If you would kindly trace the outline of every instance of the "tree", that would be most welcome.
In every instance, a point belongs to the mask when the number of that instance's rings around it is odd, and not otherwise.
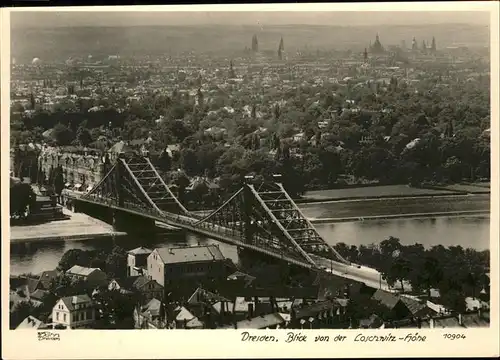
[[[459,291],[455,290],[451,290],[441,294],[441,299],[440,299],[443,305],[454,312],[461,313],[466,312],[466,307],[465,296]]]
[[[391,236],[387,239],[382,241],[380,244],[380,248],[381,254],[385,259],[388,259],[399,256],[394,253],[401,251],[402,246],[399,239]]]
[[[181,171],[177,171],[172,174],[172,181],[178,188],[178,196],[181,203],[184,201],[186,188],[190,184],[190,180],[189,179],[185,173]]]
[[[139,299],[136,296],[124,294],[117,290],[106,290],[100,291],[95,300],[100,304],[100,310],[102,311],[101,322],[101,327],[105,328],[122,329],[134,329],[134,324],[133,317],[130,315],[134,312],[135,306],[139,303]]]
[[[158,164],[161,171],[166,172],[170,171],[171,169],[172,163],[172,159],[169,153],[166,149],[164,149],[161,154],[158,160]]]
[[[360,320],[369,318],[371,315],[375,314],[383,320],[387,321],[392,319],[389,309],[377,301],[372,299],[366,295],[360,295],[353,299],[348,301],[347,309],[346,310],[350,318],[351,326],[358,329]]]
[[[64,178],[63,173],[62,166],[59,166],[55,169],[53,179],[53,184],[54,192],[59,196],[61,196],[62,191],[64,188]]]
[[[36,196],[32,189],[30,185],[26,183],[14,183],[10,188],[10,215],[23,217],[27,213],[29,209],[35,205],[36,200]]]
[[[76,265],[88,267],[90,263],[90,259],[91,255],[89,251],[78,249],[70,249],[64,253],[61,259],[58,264],[57,269],[65,272],[73,266]]]
[[[439,260],[434,256],[430,254],[425,254],[423,261],[415,265],[418,266],[418,274],[415,279],[410,279],[411,286],[418,289],[423,289],[427,291],[427,295],[430,299],[430,292],[431,288],[436,287],[440,283],[443,278],[443,273],[442,266]]]
[[[407,280],[411,271],[411,263],[406,259],[398,255],[393,261],[389,263],[385,270],[383,272],[384,277],[391,286],[397,281],[399,281],[401,286],[402,291],[404,292],[404,281]]]
[[[77,131],[76,139],[79,145],[80,144],[82,146],[88,146],[93,140],[90,132],[88,129],[81,126],[80,126]]]
[[[61,146],[69,145],[73,142],[74,136],[72,130],[66,126],[60,123],[59,123],[54,126],[52,135],[57,144]]]
[[[339,242],[334,245],[334,248],[342,257],[347,258],[349,257],[350,250],[348,246],[344,243],[343,242]]]
[[[122,248],[116,245],[106,259],[106,273],[111,277],[121,278],[126,276],[127,272],[127,252]]]

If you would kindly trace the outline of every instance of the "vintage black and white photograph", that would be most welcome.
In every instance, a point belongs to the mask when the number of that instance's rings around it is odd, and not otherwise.
[[[490,327],[490,184],[491,178],[490,11],[460,11],[169,11],[168,7],[161,11],[11,11],[10,16],[10,119],[10,232],[9,329],[189,330],[204,329],[237,329],[251,337],[253,329],[462,329]]]

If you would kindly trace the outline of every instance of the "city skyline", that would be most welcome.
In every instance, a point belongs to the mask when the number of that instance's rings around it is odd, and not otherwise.
[[[172,11],[157,12],[131,11],[122,12],[118,11],[81,12],[25,11],[11,13],[11,25],[13,29],[18,28],[37,27],[41,28],[70,27],[90,27],[107,26],[111,27],[156,26],[173,26],[210,25],[233,26],[306,25],[331,26],[357,26],[451,24],[455,23],[481,25],[489,25],[489,12],[475,11],[473,16],[471,12],[457,11],[435,11],[431,12],[409,11],[398,11],[396,16],[395,11],[328,11],[324,12],[270,11]]]

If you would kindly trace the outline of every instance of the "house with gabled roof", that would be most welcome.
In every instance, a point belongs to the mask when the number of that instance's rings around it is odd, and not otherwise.
[[[145,274],[147,266],[147,257],[151,254],[152,250],[141,246],[137,248],[131,250],[127,252],[127,272],[128,276],[137,276]]]
[[[395,320],[407,318],[413,315],[411,311],[406,304],[399,295],[388,292],[378,288],[372,296],[371,299],[377,301],[382,305],[388,309],[392,316]]]
[[[133,315],[136,329],[157,329],[166,327],[165,317],[164,310],[165,310],[164,305],[160,300],[153,298],[146,304],[142,306],[135,308]]]
[[[119,291],[124,294],[137,294],[143,299],[147,301],[155,298],[159,299],[163,299],[164,292],[164,288],[157,281],[150,278],[146,276],[132,276],[127,278],[119,279],[112,279],[108,286],[108,290],[113,291]]]
[[[75,265],[66,271],[66,275],[76,280],[76,279],[85,281],[92,287],[96,287],[103,286],[107,284],[107,275],[101,269],[97,268],[83,267],[84,266]]]
[[[60,325],[70,329],[83,328],[90,328],[96,322],[96,314],[94,304],[92,300],[88,295],[84,294],[85,295],[79,295],[64,297],[57,301],[53,308],[52,315],[52,321],[54,325]]]
[[[40,329],[45,327],[46,325],[40,320],[36,318],[31,315],[30,315],[24,319],[17,327],[16,330],[19,329]]]

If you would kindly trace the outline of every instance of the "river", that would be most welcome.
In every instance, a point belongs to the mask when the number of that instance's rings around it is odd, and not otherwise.
[[[399,238],[403,244],[420,243],[427,247],[440,244],[444,246],[460,245],[465,248],[469,247],[479,250],[489,249],[489,241],[490,218],[487,214],[474,216],[454,216],[378,220],[315,223],[315,227],[328,243],[333,244],[343,242],[349,245],[366,245],[379,242],[391,236]],[[11,274],[32,273],[38,273],[44,270],[54,269],[64,252],[73,248],[89,250],[96,249],[109,249],[115,244],[119,245],[128,250],[140,246],[152,247],[169,246],[180,244],[215,243],[220,244],[221,249],[225,256],[237,261],[237,252],[235,247],[191,234],[153,237],[132,237],[132,236],[74,241],[48,241],[33,243],[11,243]],[[343,210],[342,215],[367,216],[371,214],[387,214],[391,212],[387,210],[388,203],[384,201],[375,202],[364,203],[364,211],[360,214],[359,210],[353,211],[361,206],[361,202],[349,202],[342,205]],[[333,218],[337,217],[339,213],[339,203],[331,202],[317,204],[305,204],[301,205],[302,210],[307,217],[318,219]],[[443,202],[438,202],[424,208],[418,208],[419,212],[436,212],[443,209]],[[409,213],[418,209],[404,210],[398,206],[395,210],[401,213]]]

